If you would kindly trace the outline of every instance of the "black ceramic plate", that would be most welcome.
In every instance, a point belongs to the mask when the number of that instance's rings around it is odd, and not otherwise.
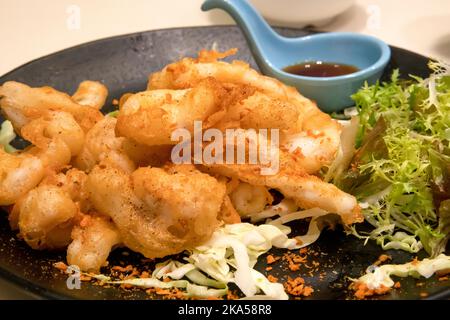
[[[8,80],[20,81],[33,86],[49,85],[63,91],[71,93],[76,89],[78,83],[86,79],[103,81],[110,90],[108,106],[113,98],[117,98],[126,92],[133,92],[145,89],[148,74],[181,57],[195,55],[201,48],[210,48],[215,43],[219,49],[239,48],[238,55],[231,58],[246,61],[256,67],[243,36],[237,27],[228,26],[212,27],[186,28],[151,31],[110,38],[85,44],[44,57],[22,66],[0,78],[0,84]],[[108,299],[149,299],[148,295],[142,290],[124,290],[117,288],[104,288],[88,283],[82,283],[81,290],[68,290],[66,284],[66,277],[52,267],[52,263],[66,259],[63,253],[33,251],[23,242],[17,239],[14,233],[10,231],[5,214],[0,216],[0,275],[24,289],[45,298]],[[349,283],[347,277],[357,277],[363,273],[366,267],[376,260],[382,252],[378,246],[371,242],[364,246],[362,241],[355,238],[345,236],[341,230],[324,232],[316,243],[310,247],[317,255],[310,254],[307,266],[312,266],[314,261],[320,263],[319,271],[313,273],[306,265],[296,272],[287,272],[284,263],[277,263],[270,273],[282,279],[288,276],[294,277],[300,275],[315,289],[312,299],[344,299],[352,296],[346,290]],[[417,281],[410,278],[401,280],[402,288],[379,298],[382,299],[417,299],[426,295],[430,298],[444,298],[450,295],[450,281],[441,282],[434,277],[428,280],[420,279],[422,286],[417,286]],[[393,47],[391,61],[384,75],[387,76],[393,68],[399,68],[403,76],[410,74],[424,76],[428,75],[427,58],[405,50]],[[118,249],[111,255],[110,262],[112,266],[121,263],[140,265],[141,256],[131,253],[123,254],[123,249]],[[413,256],[399,251],[389,251],[394,263],[402,263],[410,260]],[[289,36],[304,36],[312,31],[288,29],[278,29],[280,33]],[[258,268],[265,272],[265,259],[261,258]],[[273,250],[277,255],[283,254],[281,250]]]

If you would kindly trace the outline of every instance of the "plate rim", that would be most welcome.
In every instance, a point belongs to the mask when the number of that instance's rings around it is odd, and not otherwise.
[[[0,78],[6,77],[20,69],[28,65],[38,61],[50,58],[54,55],[84,47],[93,44],[101,43],[101,42],[118,39],[131,37],[146,33],[164,31],[172,31],[190,29],[198,29],[221,28],[226,28],[233,27],[239,30],[241,29],[237,25],[229,24],[225,24],[221,25],[199,26],[176,27],[155,29],[139,31],[107,37],[104,37],[86,42],[82,43],[52,52],[48,54],[43,55],[24,63],[5,73],[0,75]],[[275,30],[278,29],[291,30],[302,31],[300,30],[306,31],[310,33],[324,33],[329,32],[316,29],[312,29],[307,27],[303,28],[285,27],[281,26],[271,25]],[[389,47],[419,56],[426,59],[433,60],[432,57],[427,56],[417,52],[413,51],[400,47],[388,44]]]

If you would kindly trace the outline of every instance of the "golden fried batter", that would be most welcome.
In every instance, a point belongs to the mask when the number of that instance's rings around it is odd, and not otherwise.
[[[143,144],[150,146],[157,145],[172,145],[178,142],[171,139],[172,132],[178,128],[184,128],[193,133],[195,120],[203,121],[204,120],[219,109],[222,99],[226,92],[214,79],[205,79],[192,89],[180,90],[155,90],[140,92],[128,98],[120,110],[116,130],[118,135],[131,138],[137,142]]]
[[[7,81],[0,88],[0,108],[7,119],[11,121],[16,131],[19,132],[23,126],[33,119],[39,118],[49,111],[56,111],[60,110],[70,113],[80,125],[86,133],[96,122],[103,118],[102,114],[95,108],[78,104],[68,95],[49,87],[32,88],[24,84],[13,81]]]
[[[88,211],[90,207],[88,200],[88,195],[85,188],[87,176],[84,172],[76,169],[71,169],[64,173],[49,172],[37,187],[33,189],[18,199],[14,205],[9,217],[10,224],[13,229],[19,229],[20,234],[31,247],[37,249],[52,249],[63,248],[69,244],[71,240],[70,236],[74,223],[76,217],[80,210]]]
[[[85,142],[80,153],[73,161],[74,166],[80,169],[88,172],[97,164],[101,161],[130,173],[136,169],[134,162],[132,161],[124,151],[123,146],[126,138],[120,137],[116,137],[115,130],[117,119],[107,116],[98,122],[87,132]]]
[[[0,110],[12,123],[16,132],[32,144],[25,150],[9,154],[0,147],[0,205],[12,205],[9,217],[11,227],[34,249],[67,249],[67,263],[79,266],[82,271],[97,272],[105,265],[109,254],[116,246],[123,245],[152,259],[179,253],[208,241],[220,224],[241,222],[241,218],[262,212],[274,201],[268,189],[277,189],[294,207],[322,209],[340,216],[344,225],[362,221],[360,209],[355,198],[313,175],[333,161],[339,146],[341,129],[339,124],[296,90],[275,79],[262,75],[242,61],[224,62],[218,60],[237,52],[232,49],[224,53],[202,50],[197,58],[186,58],[168,65],[150,76],[147,91],[122,95],[117,118],[100,114],[108,94],[107,88],[98,81],[82,81],[73,97],[49,87],[33,88],[19,82],[9,81],[0,86]],[[171,139],[174,130],[182,128],[193,134],[195,121],[202,121],[202,129],[214,128],[227,144],[225,129],[239,129],[245,149],[245,163],[236,163],[237,153],[235,148],[234,163],[204,163],[200,165],[176,165],[170,162],[172,148],[179,142]],[[267,155],[276,155],[278,170],[262,174],[272,163],[248,164],[250,144],[256,145],[259,157],[262,149],[270,145]],[[214,149],[214,156],[226,153],[227,145]],[[279,129],[267,134],[256,133],[258,129]],[[199,147],[211,152],[212,140]],[[279,136],[279,144],[271,145],[268,140]],[[246,133],[256,132],[253,138]]]
[[[0,205],[9,205],[14,203],[17,199],[36,186],[37,186],[47,171],[52,170],[58,171],[68,165],[72,157],[79,152],[84,142],[84,134],[81,128],[69,113],[60,112],[48,112],[44,116],[30,121],[22,127],[22,136],[35,145],[14,154],[8,154],[0,146]]]
[[[76,92],[72,96],[73,100],[80,105],[92,107],[99,110],[104,106],[108,93],[106,86],[99,82],[87,80],[80,83],[78,88]]]
[[[160,168],[141,168],[135,171],[131,176],[120,170],[106,166],[96,166],[89,175],[87,187],[90,192],[90,198],[96,210],[111,217],[118,229],[123,242],[128,248],[141,253],[148,258],[162,257],[180,252],[197,245],[208,239],[219,224],[218,216],[226,191],[225,185],[218,182],[213,177],[202,173],[192,168],[188,170],[180,168],[180,172],[168,172]]]
[[[271,174],[262,175],[262,168],[269,168],[269,165],[244,163],[240,164],[215,163],[202,165],[207,173],[222,175],[231,178],[238,179],[253,186],[259,186],[271,188],[279,190],[285,197],[293,199],[299,207],[306,209],[318,207],[332,213],[336,213],[340,215],[345,224],[350,224],[363,221],[358,203],[354,197],[342,191],[332,184],[325,182],[313,175],[308,174],[296,157],[292,154],[276,148],[273,149],[269,148],[267,152],[278,155],[279,163],[279,170]],[[254,213],[256,207],[263,207],[255,197],[250,205],[244,206],[240,203],[245,194],[241,194],[234,199],[237,210],[239,207],[243,214]],[[250,139],[247,138],[245,151],[248,158]],[[260,192],[260,200],[264,200],[263,192]],[[262,137],[258,136],[258,141],[261,141]],[[233,200],[233,193],[231,193],[231,199]],[[223,151],[225,153],[226,145]]]
[[[163,89],[182,89],[191,88],[207,77],[212,77],[224,85],[229,84],[254,87],[260,93],[250,97],[237,110],[238,114],[231,112],[232,117],[226,116],[219,125],[219,129],[225,127],[223,122],[228,122],[228,127],[237,127],[229,120],[240,120],[241,128],[277,128],[285,131],[286,135],[282,135],[281,146],[287,151],[294,154],[303,164],[304,169],[309,173],[316,173],[325,165],[331,164],[339,147],[341,127],[338,122],[319,110],[315,103],[304,97],[293,87],[288,86],[276,79],[262,75],[242,61],[234,61],[230,63],[216,60],[234,54],[237,50],[230,50],[224,53],[202,50],[197,59],[191,58],[186,58],[168,65],[160,71],[149,75],[148,90]],[[240,119],[244,115],[244,119]]]
[[[73,240],[67,248],[67,260],[69,264],[78,266],[82,271],[91,272],[99,272],[101,267],[105,265],[108,257],[113,247],[121,243],[119,232],[112,222],[108,218],[96,215],[95,216],[83,215],[80,221],[73,229],[71,235]]]
[[[62,189],[52,185],[41,185],[27,193],[20,202],[18,218],[18,223],[20,234],[30,247],[34,249],[52,249],[63,248],[71,242],[70,233],[73,226],[73,220],[78,211],[77,207],[68,194]]]

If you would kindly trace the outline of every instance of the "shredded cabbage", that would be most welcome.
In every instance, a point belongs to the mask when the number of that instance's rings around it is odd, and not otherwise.
[[[282,284],[270,282],[263,274],[254,269],[258,259],[262,254],[266,253],[273,247],[289,249],[299,249],[316,241],[321,234],[316,219],[329,213],[316,207],[314,209],[295,212],[291,210],[276,210],[281,217],[264,224],[258,225],[243,223],[225,225],[216,230],[209,241],[187,252],[183,262],[170,259],[161,263],[157,264],[150,278],[138,278],[115,281],[103,275],[89,275],[103,282],[111,284],[125,284],[147,288],[180,288],[185,290],[187,296],[205,298],[214,296],[219,297],[228,293],[228,283],[234,283],[248,299],[256,298],[261,299],[274,299],[285,300],[289,298],[285,292]],[[292,239],[287,236],[292,231],[283,223],[312,216],[307,234]]]
[[[16,135],[14,131],[13,127],[10,121],[6,120],[1,124],[0,133],[0,146],[3,146],[4,150],[9,153],[12,153],[17,151],[10,143],[15,139]]]
[[[354,142],[356,138],[358,132],[359,122],[359,118],[355,116],[350,120],[343,124],[343,128],[340,139],[341,143],[334,161],[328,169],[324,177],[324,181],[329,182],[333,180],[338,180],[348,166],[351,162],[355,151],[355,146]]]
[[[191,297],[195,297],[204,298],[222,296],[228,293],[228,289],[225,285],[222,289],[212,289],[206,286],[198,285],[192,283],[186,280],[162,281],[155,278],[137,278],[122,280],[113,281],[111,278],[100,275],[89,275],[89,276],[93,277],[105,283],[114,284],[126,284],[138,287],[147,288],[157,288],[166,289],[177,288],[181,288],[186,290],[186,296]]]
[[[273,247],[292,249],[300,248],[298,241],[294,239],[289,239],[287,235],[279,228],[276,225],[264,224],[257,226],[247,223],[226,225],[215,232],[210,240],[205,244],[194,249],[186,260],[197,267],[198,269],[219,282],[228,283],[235,283],[245,296],[251,297],[262,291],[273,299],[286,299],[288,298],[281,284],[273,283],[267,280],[265,276],[253,269],[259,256],[267,252]],[[316,231],[320,234],[320,230]]]
[[[378,289],[383,286],[391,288],[390,287],[394,286],[394,282],[391,278],[391,276],[403,277],[412,276],[417,277],[422,276],[426,278],[430,278],[436,272],[450,269],[450,257],[443,254],[441,254],[435,258],[431,259],[427,258],[421,261],[415,261],[398,265],[388,264],[380,266],[371,266],[366,270],[366,274],[357,279],[352,279],[352,281],[365,284],[369,290],[374,290]]]

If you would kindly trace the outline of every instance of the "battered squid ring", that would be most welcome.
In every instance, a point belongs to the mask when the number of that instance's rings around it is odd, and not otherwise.
[[[32,88],[24,84],[13,81],[7,81],[0,88],[0,108],[7,119],[11,121],[16,131],[19,132],[23,126],[32,120],[40,117],[49,111],[64,111],[70,113],[86,133],[96,122],[103,118],[101,112],[94,107],[81,105],[77,103],[68,95],[53,88],[49,87]]]
[[[172,170],[183,170],[175,172],[166,171],[160,168],[141,168],[137,170],[130,176],[120,170],[106,166],[96,166],[89,175],[87,186],[90,193],[90,199],[98,212],[111,217],[118,229],[123,243],[132,250],[139,252],[149,258],[156,258],[178,253],[200,244],[210,238],[219,223],[218,217],[226,192],[226,186],[208,175],[201,173],[192,167],[188,169],[176,168]]]
[[[0,146],[0,205],[10,205],[16,202],[18,198],[25,194],[39,183],[44,176],[45,172],[45,165],[39,157],[24,153],[16,155],[7,153]]]
[[[72,163],[76,167],[89,173],[96,164],[101,163],[110,165],[129,173],[133,172],[137,166],[161,166],[169,160],[172,147],[171,145],[148,146],[140,144],[128,138],[116,136],[115,130],[117,122],[117,118],[106,116],[92,127],[86,134],[85,142],[79,155],[73,159]]]
[[[266,101],[270,96],[272,107],[276,110],[280,110],[280,102],[290,106],[286,110],[286,114],[294,109],[297,115],[297,121],[274,112],[274,116],[279,115],[278,124],[275,123],[274,118],[265,119],[265,109],[271,110],[263,107],[262,113],[254,113],[248,126],[259,128],[264,125],[268,128],[272,128],[274,124],[280,129],[288,128],[287,135],[280,141],[282,148],[296,156],[308,173],[316,173],[325,165],[330,164],[336,155],[340,142],[341,125],[326,114],[320,111],[314,102],[304,97],[293,87],[288,86],[276,79],[265,76],[250,68],[248,64],[241,61],[234,61],[230,63],[217,60],[230,55],[235,54],[237,50],[233,49],[223,53],[201,50],[197,59],[185,58],[177,62],[168,65],[160,71],[149,75],[148,90],[163,89],[180,89],[191,88],[207,77],[212,77],[223,84],[250,86],[267,96]],[[248,105],[253,103],[252,99],[257,101],[256,97],[249,98]],[[242,122],[242,128],[246,128],[245,122]],[[259,102],[255,109],[259,111]],[[285,122],[291,119],[291,124]],[[261,105],[267,105],[267,101]]]
[[[83,271],[99,273],[101,267],[105,265],[108,257],[113,247],[118,246],[121,242],[120,237],[117,229],[111,221],[106,217],[95,215],[96,216],[83,215],[78,224],[76,224],[72,231],[71,236],[73,240],[67,248],[67,260],[68,264],[78,266]]]
[[[253,186],[249,184],[241,182],[237,187],[230,195],[231,201],[234,207],[239,213],[242,216],[246,216],[263,211],[267,205],[271,204],[273,199],[267,189],[263,186]]]
[[[142,92],[133,95],[128,98],[120,110],[116,128],[118,135],[131,138],[137,142],[143,144],[150,146],[157,145],[173,145],[179,142],[171,139],[172,132],[178,128],[183,128],[189,130],[192,134],[195,120],[203,121],[219,109],[223,98],[227,92],[213,79],[205,79],[191,89],[181,90],[154,90]]]
[[[129,173],[133,172],[136,168],[134,163],[123,150],[126,138],[122,137],[116,137],[115,130],[117,119],[112,117],[107,116],[98,122],[87,132],[85,142],[80,153],[73,161],[74,166],[80,169],[88,172],[101,161],[108,164],[116,167]]]
[[[83,172],[76,169],[71,169],[64,173],[49,173],[41,182],[38,187],[34,188],[25,195],[18,199],[9,215],[9,220],[12,230],[19,229],[20,234],[29,245],[35,249],[57,249],[66,247],[71,241],[71,231],[74,225],[75,219],[81,210],[88,211],[90,206],[87,200],[88,196],[85,190],[85,183],[88,176]]]
[[[30,191],[19,203],[18,224],[20,235],[31,248],[36,249],[55,249],[67,247],[71,240],[70,235],[73,225],[73,220],[78,211],[78,208],[67,193],[62,189],[52,185],[41,185]]]
[[[70,148],[71,156],[75,156],[79,154],[85,141],[85,135],[83,130],[74,119],[70,113],[59,111],[50,111],[41,117],[31,121],[22,127],[21,132],[21,136],[26,140],[30,142],[34,145],[40,148],[44,148],[52,139],[60,139]]]
[[[84,134],[81,128],[70,114],[62,112],[50,112],[40,118],[32,120],[22,127],[22,133],[23,137],[36,145],[14,154],[8,154],[0,147],[0,205],[10,205],[33,188],[37,186],[44,176],[46,171],[51,170],[58,171],[69,163],[73,155],[79,152],[84,142]]]
[[[100,110],[104,105],[108,94],[108,90],[105,85],[99,82],[87,80],[80,83],[76,92],[72,95],[72,99],[77,103],[83,106],[88,106]]]
[[[225,176],[233,179],[237,179],[253,186],[263,186],[273,189],[277,189],[287,198],[294,200],[298,207],[306,209],[313,208],[319,208],[331,213],[335,213],[342,217],[343,224],[350,224],[363,221],[363,217],[359,206],[355,197],[342,191],[334,185],[323,181],[317,177],[307,173],[298,162],[293,154],[286,152],[275,147],[275,149],[271,148],[270,153],[277,151],[279,157],[278,170],[270,171],[269,174],[263,175],[262,170],[268,168],[268,165],[243,163],[243,164],[214,163],[210,164],[203,163],[202,168],[208,173]],[[250,138],[245,141],[246,159],[248,157]],[[258,143],[262,142],[263,137],[259,136]],[[224,146],[223,153],[228,146]]]

